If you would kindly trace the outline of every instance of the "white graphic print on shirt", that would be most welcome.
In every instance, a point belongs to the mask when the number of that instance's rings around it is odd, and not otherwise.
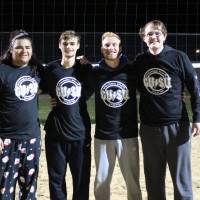
[[[23,101],[29,101],[33,99],[37,93],[38,89],[38,85],[37,81],[33,78],[29,76],[23,76],[21,77],[16,81],[14,90],[15,92],[15,96],[16,94],[17,98]]]
[[[81,95],[81,86],[80,82],[76,79],[72,77],[64,77],[66,78],[62,78],[57,84],[56,88],[56,92],[57,96],[62,103],[67,105],[71,105],[76,103],[80,97]]]
[[[114,108],[120,107],[124,105],[130,97],[129,98],[129,93],[128,89],[126,85],[118,81],[109,81],[102,85],[100,92],[101,92],[101,98],[107,106]]]
[[[169,75],[163,70],[158,68],[151,68],[144,74],[143,81],[145,88],[152,94],[157,95],[161,95],[168,91],[172,86],[171,83],[171,79]]]

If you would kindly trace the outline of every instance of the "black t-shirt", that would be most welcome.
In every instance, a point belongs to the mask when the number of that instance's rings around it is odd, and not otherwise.
[[[126,59],[122,56],[120,60],[120,65],[115,69],[110,68],[112,67],[107,66],[104,60],[99,63],[99,67],[93,68],[93,75],[90,77],[93,78],[95,94],[96,122],[96,126],[95,137],[99,139],[106,140],[113,140],[117,139],[137,137],[138,135],[137,112],[136,89],[136,85],[133,66],[128,64]]]
[[[30,66],[25,67],[21,68],[11,65],[1,64],[0,67],[0,138],[21,139],[27,139],[38,135],[40,131],[39,128],[38,112],[37,103],[37,99],[38,85],[39,81],[38,76],[32,75],[32,71]]]
[[[48,137],[55,139],[63,139],[69,141],[73,141],[82,139],[87,138],[85,139],[90,140],[90,129],[91,127],[89,115],[87,111],[87,103],[86,105],[87,97],[87,84],[86,77],[88,74],[89,67],[81,65],[77,62],[73,67],[68,68],[64,68],[61,64],[61,60],[57,60],[49,63],[45,71],[45,76],[44,78],[47,90],[51,97],[56,98],[57,102],[56,106],[50,112],[46,121],[45,126],[46,133]]]

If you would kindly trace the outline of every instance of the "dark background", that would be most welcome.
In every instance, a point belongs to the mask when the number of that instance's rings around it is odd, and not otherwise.
[[[102,32],[110,30],[117,32],[138,32],[139,27],[146,22],[153,19],[161,19],[167,26],[169,32],[178,33],[200,33],[199,19],[200,5],[199,0],[145,0],[147,1],[139,0],[1,0],[0,7],[0,25],[1,31],[11,31],[17,28],[24,28],[33,32],[60,32],[66,29],[74,29],[80,32]]]
[[[144,50],[145,46],[140,40],[138,33],[139,28],[147,22],[153,19],[158,19],[163,21],[166,25],[169,33],[167,43],[176,48],[185,51],[193,62],[199,62],[200,58],[200,54],[196,50],[200,49],[200,30],[199,21],[200,5],[199,0],[111,0],[0,0],[0,47],[1,53],[6,48],[9,32],[18,29],[22,28],[31,33],[33,37],[35,45],[35,50],[38,56],[44,63],[60,57],[58,46],[58,38],[61,32],[70,29],[75,30],[80,33],[82,37],[81,44],[81,48],[78,54],[86,54],[89,59],[95,62],[100,59],[100,42],[101,34],[106,31],[111,31],[119,33],[122,38],[122,42],[125,52],[132,60],[137,53]]]

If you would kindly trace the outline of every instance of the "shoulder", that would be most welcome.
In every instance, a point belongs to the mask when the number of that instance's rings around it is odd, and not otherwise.
[[[186,53],[181,50],[176,49],[170,46],[166,45],[165,49],[166,47],[166,52],[167,52],[172,55],[180,58],[184,58],[188,57]]]
[[[173,54],[177,60],[180,65],[186,65],[191,64],[191,62],[187,54],[184,52],[180,50],[174,49],[173,52]]]
[[[92,67],[91,64],[87,63],[88,64],[83,64],[79,62],[81,61],[77,60],[76,61],[76,62],[74,66],[73,67],[76,72],[83,73],[84,74],[90,71],[91,71]]]
[[[60,60],[56,60],[52,61],[48,63],[43,66],[45,72],[49,72],[54,70],[56,68],[60,67]]]
[[[188,55],[184,52],[180,50],[176,50],[177,55],[181,58],[183,59],[188,58]]]
[[[0,74],[3,75],[1,74],[7,75],[12,73],[13,75],[15,72],[14,68],[10,65],[2,63],[1,65],[0,63]]]
[[[60,65],[61,61],[59,58],[59,60],[55,60],[48,63],[46,67],[46,68],[60,66],[61,64]]]
[[[136,54],[134,61],[138,61],[143,59],[143,58],[147,56],[147,52],[143,52]]]
[[[11,68],[11,66],[7,64],[3,63],[1,63],[0,66],[0,71],[2,71],[2,70]]]
[[[4,73],[5,75],[7,70],[5,69],[7,68],[5,64],[0,64],[0,79],[2,79],[4,75]]]

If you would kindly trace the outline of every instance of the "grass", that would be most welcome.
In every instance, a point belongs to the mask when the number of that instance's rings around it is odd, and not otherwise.
[[[39,115],[41,123],[44,124],[49,112],[50,112],[51,108],[50,103],[50,99],[48,95],[40,95],[39,98]],[[95,123],[95,115],[94,102],[94,98],[93,96],[88,100],[87,104],[88,106],[88,110],[91,120],[92,123]],[[186,105],[188,109],[190,120],[190,121],[192,120],[192,116],[190,103],[189,99],[190,100],[189,96],[185,96],[185,99]]]
[[[43,125],[45,122],[47,117],[49,112],[50,112],[51,108],[50,103],[50,97],[47,95],[39,95],[39,115],[40,121]],[[88,101],[87,103],[89,115],[90,115],[91,121],[93,123],[95,123],[95,118],[94,101],[94,97],[92,96]]]
[[[50,97],[47,95],[39,95],[39,103],[38,101],[39,107],[39,115],[40,121],[43,125],[45,122],[47,117],[49,112],[50,112],[51,109],[50,104]]]

